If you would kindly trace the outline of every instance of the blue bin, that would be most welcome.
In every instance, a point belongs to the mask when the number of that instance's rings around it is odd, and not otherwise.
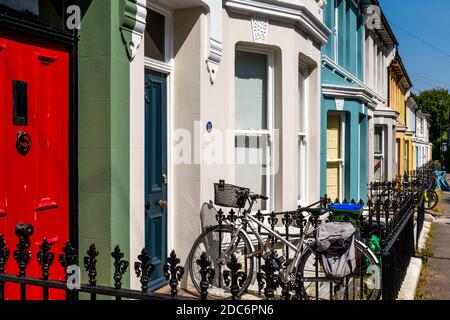
[[[361,215],[363,214],[364,207],[358,204],[332,204],[329,208],[332,213],[333,217],[336,222],[350,222],[356,227]]]

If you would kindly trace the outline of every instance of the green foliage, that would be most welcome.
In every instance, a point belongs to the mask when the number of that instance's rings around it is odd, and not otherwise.
[[[447,142],[448,138],[449,122],[450,95],[448,89],[441,89],[437,88],[420,92],[417,96],[417,102],[421,107],[423,111],[430,114],[431,116],[430,141],[434,144],[434,150],[433,154],[435,159],[440,158],[434,156],[439,154],[439,146],[440,142]]]

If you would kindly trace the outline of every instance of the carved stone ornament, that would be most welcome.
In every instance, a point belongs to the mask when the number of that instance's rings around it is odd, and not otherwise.
[[[316,0],[317,3],[320,9],[323,9],[326,4],[327,4],[327,0]]]
[[[140,46],[145,31],[146,23],[146,17],[147,13],[145,0],[124,0],[124,16],[122,24],[120,29],[122,35],[122,39],[125,45],[128,56],[130,61],[132,61],[136,55]]]
[[[208,58],[206,62],[207,66],[207,70],[210,76],[210,80],[211,84],[215,84],[216,78],[218,71],[222,58],[222,54],[223,48],[221,42],[215,40],[211,38],[209,40],[209,54]]]
[[[269,23],[269,19],[268,17],[260,16],[252,16],[251,19],[253,35],[253,41],[259,43],[267,43],[268,31]]]
[[[344,107],[344,99],[335,99],[336,105],[336,110],[339,111],[343,111]]]

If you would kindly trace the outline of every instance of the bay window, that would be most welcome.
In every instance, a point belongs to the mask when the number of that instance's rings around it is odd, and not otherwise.
[[[305,206],[307,199],[307,137],[307,116],[308,96],[308,70],[306,66],[301,66],[299,72],[299,130],[297,134],[298,140],[298,204]]]
[[[269,211],[273,210],[274,197],[273,192],[273,139],[274,132],[273,115],[273,62],[272,53],[260,50],[239,48],[236,52],[235,65],[235,150],[236,164],[235,168],[236,185],[250,188],[252,192],[260,193],[269,197],[269,201],[261,201],[253,208],[256,210]]]

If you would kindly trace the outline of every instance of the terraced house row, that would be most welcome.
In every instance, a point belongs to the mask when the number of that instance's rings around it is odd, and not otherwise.
[[[0,233],[13,237],[15,224],[23,222],[35,225],[38,239],[45,237],[61,248],[69,237],[82,253],[95,241],[101,252],[110,252],[118,242],[127,254],[147,248],[157,268],[151,282],[152,291],[166,284],[161,266],[170,248],[175,248],[183,262],[200,230],[199,207],[213,198],[213,184],[221,179],[269,196],[255,209],[283,211],[316,202],[324,193],[334,199],[365,199],[369,181],[390,179],[430,161],[429,116],[422,112],[413,95],[412,85],[400,55],[399,44],[376,0],[62,0],[38,0],[22,1],[0,0],[0,153],[7,156],[0,157]],[[110,284],[113,270],[101,271],[99,283]],[[125,286],[139,288],[138,279],[125,279]],[[107,256],[100,256],[98,266],[108,266]],[[30,275],[39,267],[32,264]]]

